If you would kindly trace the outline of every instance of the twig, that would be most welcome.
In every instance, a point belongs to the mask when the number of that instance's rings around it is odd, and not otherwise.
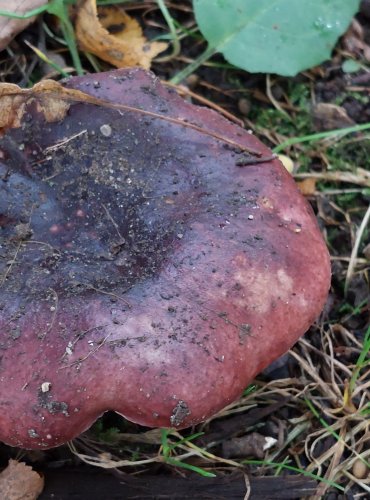
[[[280,104],[274,97],[272,91],[272,86],[270,74],[266,74],[266,93],[270,101],[273,105],[278,111],[292,122],[293,121],[289,114],[282,108]]]
[[[54,81],[50,82],[45,80],[35,85],[33,89],[19,89],[19,92],[12,89],[10,95],[14,96],[18,95],[36,99],[42,93],[46,96],[66,101],[92,104],[96,106],[102,106],[107,108],[140,114],[165,121],[172,124],[191,129],[201,134],[221,141],[241,151],[259,157],[263,156],[261,152],[253,148],[251,148],[231,139],[227,138],[216,132],[212,132],[205,129],[201,126],[181,119],[163,115],[159,113],[138,108],[137,107],[123,104],[113,103],[109,101],[95,97],[78,90],[65,88],[61,85]],[[2,92],[1,98],[9,94],[6,92]]]
[[[351,279],[352,279],[357,257],[358,252],[360,243],[364,232],[369,222],[370,218],[370,203],[361,224],[357,232],[355,243],[352,250],[350,260],[348,267],[345,281],[344,290],[346,296],[348,289]]]
[[[8,268],[4,274],[0,282],[0,287],[3,285],[11,271],[12,268],[15,263],[19,252],[23,242],[21,240],[18,245],[15,252],[13,259],[10,261],[9,262]]]
[[[74,361],[67,365],[64,365],[58,369],[62,370],[61,369],[69,368],[73,366],[78,365],[87,359],[93,354],[94,354],[106,343],[107,339],[111,336],[112,332],[111,332],[105,336],[101,341],[99,341],[97,346],[88,352],[85,356]]]
[[[66,138],[59,142],[55,144],[44,149],[44,153],[48,154],[49,153],[54,151],[62,147],[67,144],[71,141],[86,133],[87,133],[87,129],[85,129],[81,131],[67,138]]]
[[[107,207],[105,206],[107,205],[102,204],[102,206],[109,220],[110,220],[114,227],[121,241],[125,241],[125,239],[120,232],[119,227],[115,220],[114,220]]]
[[[133,307],[132,306],[127,300],[120,296],[112,292],[107,292],[103,290],[97,288],[89,284],[87,284],[86,287],[91,290],[93,290],[102,294],[110,296],[117,299],[121,301],[129,308]]]
[[[267,156],[258,158],[244,157],[241,158],[236,161],[236,165],[240,167],[242,167],[256,164],[268,162],[272,161],[278,157],[276,154],[275,154]]]
[[[234,122],[241,127],[244,128],[244,122],[240,119],[236,117],[231,113],[214,103],[208,99],[192,91],[183,85],[176,85],[166,81],[161,81],[162,85],[172,88],[176,89],[180,95],[187,95],[210,108],[215,110],[219,113],[223,115],[228,119]]]

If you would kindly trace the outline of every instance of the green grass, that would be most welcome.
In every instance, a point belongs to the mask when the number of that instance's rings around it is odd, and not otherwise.
[[[164,462],[170,465],[186,469],[195,472],[204,477],[216,477],[215,473],[211,473],[202,468],[198,467],[176,459],[171,456],[174,451],[181,445],[188,443],[204,434],[205,433],[196,433],[190,436],[184,438],[174,443],[170,443],[169,438],[171,431],[170,429],[161,429],[161,451]]]
[[[169,29],[170,39],[173,45],[173,51],[171,57],[177,56],[181,52],[181,47],[179,37],[177,33],[176,26],[174,20],[169,11],[166,5],[164,0],[157,0],[158,6],[167,24]]]
[[[250,116],[257,134],[263,134],[265,130],[277,131],[280,135],[288,138],[272,149],[275,154],[285,151],[294,158],[299,166],[299,172],[310,171],[312,153],[317,149],[318,154],[323,150],[328,162],[328,171],[350,171],[355,172],[357,167],[367,165],[370,154],[370,143],[365,136],[360,139],[353,140],[351,134],[362,132],[370,129],[370,123],[362,124],[340,129],[312,133],[313,127],[309,84],[290,80],[285,82],[286,86],[285,93],[288,97],[289,103],[298,110],[290,112],[291,116],[282,112],[271,105],[262,106],[258,103],[253,104]],[[335,188],[335,183],[318,182],[317,187],[323,191],[327,188]],[[331,145],[323,147],[323,140],[336,139]],[[297,144],[301,148],[291,149]]]
[[[82,75],[84,73],[81,62],[78,50],[73,26],[70,20],[68,10],[68,5],[74,4],[75,0],[51,0],[45,5],[21,15],[13,12],[0,10],[0,16],[19,19],[25,19],[44,13],[52,14],[58,18],[63,36],[65,42],[69,49],[74,66],[78,75]]]
[[[342,441],[343,443],[343,440],[339,434],[326,422],[324,418],[322,418],[312,403],[312,402],[305,398],[305,402],[314,416],[315,416],[322,426],[322,427],[326,429],[330,435],[334,437],[337,442]],[[370,462],[369,462],[358,454],[358,458],[369,468],[370,468]],[[354,373],[355,378],[357,374]]]
[[[245,460],[241,462],[246,465],[257,465],[274,468],[280,471],[285,470],[291,471],[304,476],[324,483],[336,488],[341,491],[346,491],[343,487],[337,483],[329,480],[327,480],[319,475],[312,473],[301,468],[289,465],[285,462],[273,462],[262,460]]]
[[[342,139],[342,140],[328,148],[327,149],[326,153],[329,163],[329,170],[350,171],[356,171],[357,166],[366,166],[368,162],[368,158],[370,157],[370,136],[365,136],[359,141],[355,141]]]
[[[288,138],[273,150],[277,153],[287,150],[296,156],[302,172],[310,169],[311,158],[308,153],[320,146],[320,141],[330,138],[337,138],[341,140],[325,150],[330,165],[329,170],[352,170],[357,166],[366,166],[370,153],[370,146],[364,141],[356,143],[346,139],[355,132],[363,132],[370,129],[370,123],[324,132],[312,133],[312,118],[310,110],[310,85],[292,80],[284,80],[289,101],[298,111],[291,112],[292,116],[282,113],[271,105],[262,106],[258,103],[253,104],[250,118],[254,124],[257,132],[262,129],[273,130]],[[38,14],[47,13],[56,16],[60,21],[62,38],[56,40],[68,47],[77,74],[84,73],[77,47],[74,31],[68,15],[68,6],[76,3],[76,0],[51,0],[48,4],[23,15],[0,11],[0,15],[24,19]],[[161,429],[161,439],[160,458],[168,465],[186,469],[206,477],[216,477],[213,473],[205,469],[188,463],[183,460],[179,451],[183,446],[189,445],[204,433],[196,433],[181,439],[171,430]],[[190,37],[196,42],[203,40],[197,29],[187,29],[171,16],[164,0],[157,0],[157,4],[167,24],[169,33],[156,38],[173,41],[175,55],[179,50],[179,41],[183,36]],[[208,61],[214,52],[210,50],[203,53],[192,63],[174,77],[172,81],[178,83],[204,63],[215,68],[230,70],[226,78],[236,87],[243,87],[243,79],[238,80],[241,71],[226,62]],[[306,476],[344,491],[341,485],[298,467],[290,465],[288,456],[283,461],[263,460],[243,460],[239,463],[272,468],[278,474],[285,470]],[[369,365],[370,341],[370,326],[366,331],[362,348],[353,368],[348,384],[351,396],[361,375]],[[121,430],[115,427],[104,428],[103,421],[99,420],[95,425],[93,431],[101,442],[114,445],[118,441]],[[337,441],[343,439],[319,413],[314,405],[309,399],[304,399],[310,411],[322,428],[327,430]],[[336,196],[335,201],[344,211],[355,207],[361,193],[344,193]],[[335,100],[336,105],[341,105],[348,96],[364,104],[369,104],[370,98],[357,92],[346,92]],[[339,314],[359,315],[366,301],[356,307],[346,302],[338,310]],[[127,0],[99,0],[98,5],[124,4]],[[368,404],[357,413],[365,419],[370,414],[370,406]],[[243,397],[251,396],[256,390],[256,385],[251,385],[243,392]],[[336,185],[325,182],[318,182],[317,186],[322,191]],[[99,63],[91,56],[87,56],[94,70],[99,71]],[[338,229],[334,228],[329,234],[329,242],[338,236]],[[130,450],[132,460],[139,458],[140,452]],[[52,62],[42,53],[38,53],[39,57],[53,66]],[[207,451],[197,447],[200,456],[207,458]],[[54,67],[61,75],[66,76],[63,69],[54,65]],[[363,196],[369,196],[370,190],[363,189]],[[344,240],[343,254],[347,244]],[[293,150],[293,145],[301,145]],[[49,29],[45,24],[45,31]],[[51,31],[47,34],[52,37]]]
[[[60,23],[60,27],[63,37],[64,42],[68,48],[77,74],[84,75],[73,26],[69,17],[68,7],[77,4],[77,0],[50,0],[47,4],[29,11],[23,14],[20,14],[5,10],[0,10],[0,16],[16,19],[27,19],[42,14],[50,14],[56,16]],[[98,0],[97,4],[102,6],[107,5],[122,4],[127,3],[128,0]],[[67,76],[60,67],[49,61],[46,61],[63,76]],[[38,56],[43,60],[45,60],[46,56],[34,49]]]
[[[346,135],[357,132],[365,131],[370,129],[370,123],[366,123],[344,128],[310,134],[299,136],[289,138],[273,149],[273,152],[278,153],[290,146],[307,142],[312,143],[325,139],[341,136],[343,137]]]
[[[341,94],[334,99],[333,103],[341,107],[348,98],[352,98],[361,103],[367,106],[370,102],[370,98],[368,95],[360,93],[361,92],[351,91],[347,91],[346,93],[342,94]]]
[[[102,419],[98,419],[93,425],[91,429],[93,436],[94,434],[99,441],[109,444],[115,444],[119,439],[119,435],[121,431],[118,427],[114,427],[114,426],[106,428],[105,427]]]
[[[338,312],[342,314],[348,314],[349,312],[348,318],[356,315],[360,314],[363,307],[367,304],[368,300],[364,298],[364,300],[357,305],[358,306],[353,306],[353,305],[346,302],[339,307]]]
[[[252,384],[245,389],[242,395],[242,397],[245,397],[250,395],[256,391],[257,387],[256,385]]]
[[[274,108],[271,104],[262,109],[260,105],[252,107],[251,114],[251,120],[253,121],[257,131],[259,127],[278,131],[280,135],[292,136],[308,134],[312,127],[312,122],[310,112],[310,96],[308,84],[303,83],[298,83],[294,81],[288,81],[285,90],[289,100],[290,104],[299,110],[299,112],[295,112],[293,117]]]

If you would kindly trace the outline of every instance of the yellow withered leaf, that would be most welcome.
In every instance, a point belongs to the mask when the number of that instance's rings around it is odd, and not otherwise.
[[[160,42],[148,42],[143,35],[142,30],[138,22],[134,19],[126,14],[121,8],[112,6],[97,9],[96,0],[82,0],[79,5],[76,20],[76,35],[81,48],[118,68],[126,67],[139,66],[149,70],[152,59],[167,48],[167,44]]]
[[[310,177],[296,183],[299,189],[304,196],[312,196],[315,194],[316,190],[316,185],[317,179]]]

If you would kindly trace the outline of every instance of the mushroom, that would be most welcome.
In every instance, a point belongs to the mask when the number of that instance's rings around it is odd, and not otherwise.
[[[317,317],[325,302],[330,279],[329,257],[312,210],[297,189],[289,173],[254,136],[210,110],[194,106],[160,84],[155,76],[138,68],[72,78],[63,85],[49,81],[26,91],[5,83],[0,89],[2,111],[0,149],[0,441],[29,449],[54,447],[82,433],[106,410],[113,410],[141,425],[183,428],[203,421],[237,398],[249,382],[265,367],[289,349]]]

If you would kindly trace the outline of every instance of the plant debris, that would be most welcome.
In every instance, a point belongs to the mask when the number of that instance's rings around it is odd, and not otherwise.
[[[367,497],[370,491],[369,388],[369,367],[370,337],[369,316],[370,248],[368,227],[363,226],[369,205],[369,163],[370,81],[368,68],[370,37],[370,0],[362,0],[358,14],[325,63],[290,78],[247,73],[232,66],[220,56],[206,50],[206,43],[198,30],[191,1],[133,1],[121,3],[125,13],[139,22],[147,39],[169,44],[169,52],[150,61],[152,68],[165,84],[189,100],[221,112],[230,120],[253,132],[272,148],[289,158],[289,168],[314,210],[331,255],[332,286],[324,311],[307,333],[284,357],[276,361],[249,385],[241,398],[204,423],[183,431],[146,430],[111,412],[102,416],[93,427],[68,446],[33,452],[0,445],[0,466],[5,469],[10,458],[22,460],[43,472],[47,480],[42,497],[88,496],[101,500],[118,494],[127,498],[152,498],[165,494],[170,498],[265,498],[325,498],[332,500]],[[28,88],[45,74],[43,56],[57,63],[47,69],[47,78],[111,70],[109,63],[86,52],[73,53],[73,44],[59,19],[47,14],[8,43],[1,62],[1,80]],[[88,362],[106,346],[112,350],[120,346],[132,346],[128,338],[113,339],[87,329],[77,331],[72,341],[66,343],[62,356],[66,367],[84,344]],[[265,451],[262,458],[225,456],[222,444],[234,439],[247,440],[254,432],[277,440],[276,445]],[[354,122],[351,134],[346,128],[334,134],[315,134],[312,110],[319,104],[337,106],[346,123]],[[9,274],[16,270],[17,259],[33,237],[27,217],[14,231],[14,252],[9,261]],[[73,144],[83,140],[88,131],[86,127],[61,137],[47,153],[56,157]],[[63,410],[62,401],[46,400],[53,390],[50,378],[46,376],[35,383],[44,409]],[[115,132],[110,121],[103,121],[95,136],[110,141]],[[240,150],[239,137],[227,145],[219,134],[218,140],[235,150],[234,160],[247,153],[259,158],[254,152]],[[116,231],[117,238],[109,248],[109,255],[114,258],[125,249],[125,242]],[[52,322],[60,305],[51,289],[48,300]],[[106,203],[101,209],[106,224],[118,224]],[[119,294],[105,294],[106,299],[129,309]],[[244,328],[238,342],[244,343],[257,332]],[[13,162],[32,176],[32,169],[45,166]],[[174,295],[166,289],[162,296],[170,308]],[[8,340],[15,343],[22,333],[15,327]],[[110,36],[122,29],[122,23],[112,23]],[[10,222],[8,217],[0,216],[0,232]],[[57,265],[60,254],[50,254],[50,265]],[[69,111],[77,101],[65,98]],[[185,234],[179,230],[175,238],[180,244]],[[38,49],[38,55],[25,44],[25,40]],[[254,166],[238,167],[235,171],[245,172]],[[304,43],[305,55],[310,56],[310,46]],[[157,117],[142,114],[143,122]],[[323,127],[328,129],[329,117],[325,117]],[[351,280],[344,289],[349,268]],[[256,242],[261,242],[261,234],[255,233]],[[21,391],[27,391],[27,384],[22,383]],[[164,119],[162,127],[171,126]],[[38,430],[30,426],[31,435]],[[182,87],[173,84],[182,80]],[[208,474],[218,477],[201,477]]]
[[[41,493],[44,487],[44,478],[34,471],[33,471],[31,467],[22,462],[10,459],[8,465],[0,474],[0,497],[4,500],[36,500]]]
[[[152,59],[167,48],[167,44],[162,42],[148,42],[143,35],[139,23],[133,18],[129,16],[119,7],[113,6],[96,8],[96,0],[85,0],[80,2],[77,10],[76,31],[76,35],[81,48],[118,68],[140,66],[149,70]]]

